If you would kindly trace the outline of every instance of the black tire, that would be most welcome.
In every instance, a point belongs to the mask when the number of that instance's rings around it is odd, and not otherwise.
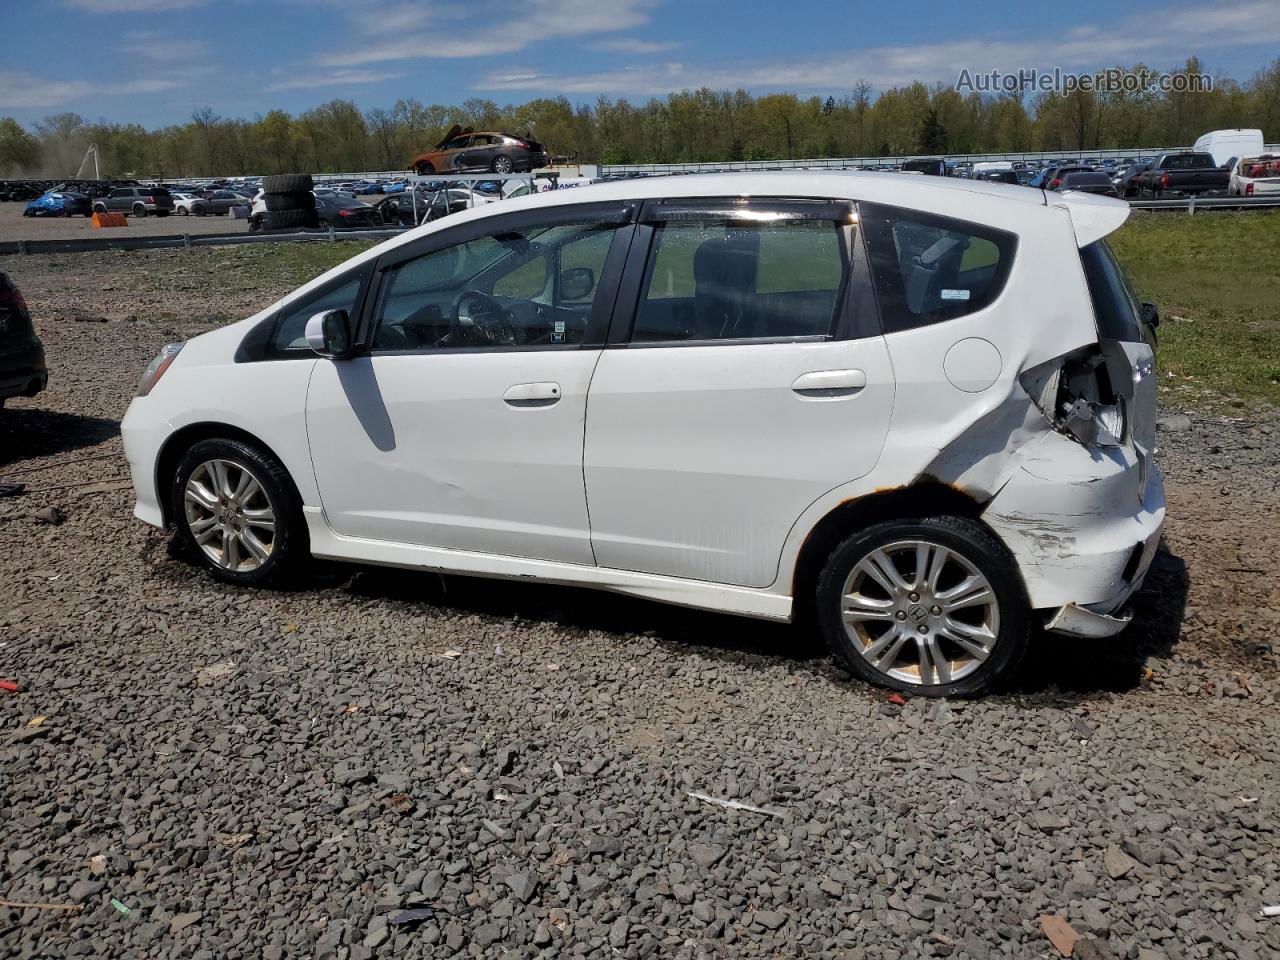
[[[277,175],[264,177],[262,183],[263,193],[272,194],[305,193],[311,191],[314,186],[313,177],[309,174],[301,174],[299,175]]]
[[[108,212],[107,207],[103,204],[95,204],[92,209],[94,213],[100,213],[104,214]]]
[[[1030,611],[1023,584],[1014,559],[1002,543],[977,521],[949,515],[878,523],[846,539],[832,552],[817,581],[815,620],[840,666],[870,683],[923,697],[969,697],[989,692],[1008,682],[1017,670],[1028,646]],[[882,672],[862,654],[863,644],[854,638],[843,617],[845,586],[858,564],[876,550],[901,541],[915,540],[942,546],[981,574],[990,586],[998,622],[985,659],[977,660],[950,640],[935,633],[936,627],[949,619],[945,613],[935,616],[936,607],[904,599],[900,605],[891,607],[905,630],[913,622],[944,654],[951,668],[961,663],[959,680],[923,683]],[[957,560],[951,560],[938,579],[942,590],[967,575]],[[898,672],[911,675],[910,653],[917,653],[926,641],[909,634],[917,643],[900,648],[908,656]],[[869,645],[898,627],[894,621],[888,621],[881,632],[867,638]],[[891,593],[868,583],[880,602]],[[978,614],[972,607],[950,623]],[[914,673],[923,679],[926,672],[917,666]],[[942,677],[929,671],[929,679],[938,681]]]
[[[318,219],[315,210],[287,210],[285,211],[269,211],[264,214],[264,225],[267,230],[293,230],[318,226]]]
[[[218,580],[242,586],[290,583],[306,570],[310,558],[308,534],[298,493],[286,469],[274,456],[248,443],[230,439],[208,439],[194,444],[179,461],[170,486],[170,514],[177,528],[177,535],[182,546]],[[266,560],[247,570],[232,570],[218,564],[197,542],[191,528],[184,494],[189,480],[201,465],[214,460],[225,461],[244,469],[260,484],[275,519],[274,533]],[[265,536],[259,536],[257,540],[265,545]]]
[[[269,193],[264,195],[263,199],[266,211],[308,210],[315,209],[315,196],[309,192],[300,193],[281,193],[277,194]]]
[[[511,158],[505,155],[498,155],[493,160],[491,166],[492,172],[505,175],[514,172],[515,165]]]
[[[429,176],[433,175],[437,172],[434,167],[433,163],[430,161],[424,161],[418,165],[417,172],[419,176]]]
[[[132,209],[132,216],[139,218],[147,217],[147,212],[145,206],[140,203],[136,203]]]
[[[177,207],[176,213],[180,216],[189,216],[190,212],[187,207]]]

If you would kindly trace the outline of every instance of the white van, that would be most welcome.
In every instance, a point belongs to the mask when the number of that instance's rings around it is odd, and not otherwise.
[[[1262,131],[1258,129],[1233,128],[1208,132],[1198,138],[1193,147],[1194,152],[1206,152],[1212,154],[1215,164],[1220,167],[1225,166],[1228,162],[1244,156],[1256,156],[1263,153],[1264,144]]]

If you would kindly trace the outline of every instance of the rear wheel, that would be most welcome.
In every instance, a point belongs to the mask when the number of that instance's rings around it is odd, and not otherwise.
[[[177,214],[181,216],[189,216],[189,212],[188,207],[182,206],[177,208]]]
[[[510,157],[503,155],[498,155],[492,162],[492,172],[499,174],[510,174],[514,168],[514,164]]]
[[[975,520],[946,516],[880,523],[848,538],[833,552],[819,578],[816,600],[819,626],[839,662],[856,675],[872,683],[925,697],[968,696],[986,692],[1009,678],[1022,660],[1028,641],[1029,608],[1016,564],[1003,545]]]
[[[310,550],[298,495],[283,465],[269,454],[243,441],[214,439],[197,442],[181,459],[171,485],[171,513],[177,524],[180,538],[217,579],[240,585],[257,585],[287,579],[301,570]]]
[[[132,207],[132,212],[135,217],[141,218],[146,216],[147,212],[145,207],[142,203],[137,203]]]

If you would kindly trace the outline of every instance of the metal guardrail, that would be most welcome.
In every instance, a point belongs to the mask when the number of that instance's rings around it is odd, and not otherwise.
[[[388,226],[384,228],[337,230],[333,228],[282,232],[260,232],[240,234],[176,235],[137,237],[99,237],[79,239],[0,241],[0,255],[84,252],[113,249],[146,249],[187,248],[283,241],[334,241],[352,239],[384,239],[396,236],[415,228],[400,226]],[[1174,199],[1145,200],[1139,199],[1128,201],[1132,209],[1158,211],[1184,211],[1192,215],[1198,210],[1280,209],[1280,195],[1255,197],[1190,197]]]
[[[945,160],[955,162],[1058,160],[1087,158],[1116,159],[1190,151],[1195,148],[1187,147],[1142,147],[1110,149],[1043,151],[1014,151],[966,154],[911,154],[853,157],[755,161],[720,161],[700,163],[657,163],[601,164],[599,170],[601,176],[644,174],[650,175],[709,172],[740,172],[782,170],[826,169],[843,170],[901,164],[908,160]],[[1264,152],[1280,153],[1280,144],[1266,144]]]
[[[1160,211],[1184,211],[1192,215],[1198,210],[1234,210],[1280,208],[1280,194],[1273,196],[1235,197],[1199,197],[1193,196],[1174,199],[1155,199],[1147,200],[1137,199],[1128,201],[1132,209]]]
[[[81,252],[116,249],[132,250],[137,249],[189,248],[282,241],[312,241],[333,242],[340,240],[371,238],[384,239],[397,236],[413,228],[388,226],[384,228],[337,230],[333,228],[281,232],[259,232],[239,234],[177,235],[135,237],[99,237],[79,239],[2,241],[0,245],[0,255]]]

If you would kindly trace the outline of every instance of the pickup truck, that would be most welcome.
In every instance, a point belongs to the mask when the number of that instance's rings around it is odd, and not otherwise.
[[[1166,153],[1158,156],[1150,168],[1139,176],[1137,185],[1140,197],[1148,196],[1158,198],[1164,193],[1199,194],[1214,191],[1225,191],[1229,185],[1230,173],[1228,169],[1218,167],[1209,153],[1199,152]]]

